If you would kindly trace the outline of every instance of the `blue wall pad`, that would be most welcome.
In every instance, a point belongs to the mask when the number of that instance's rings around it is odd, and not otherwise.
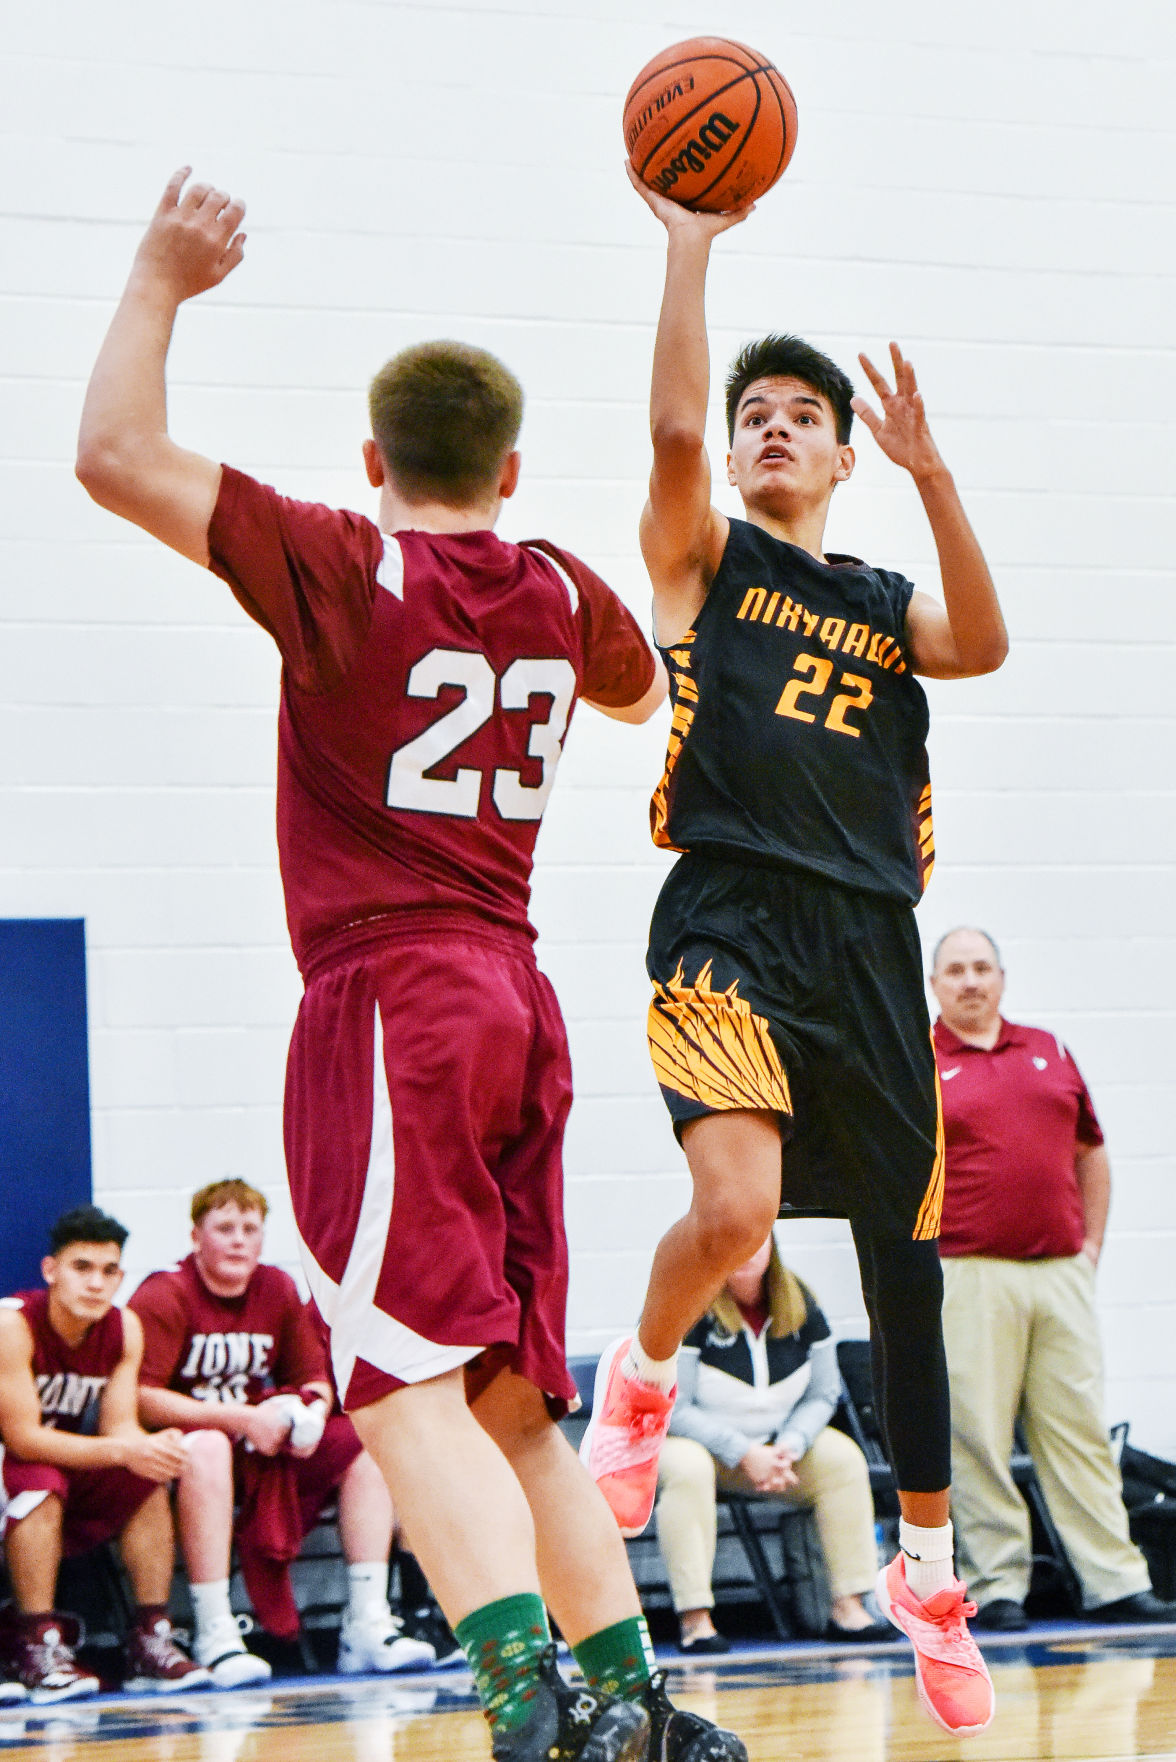
[[[84,920],[78,919],[0,920],[0,1294],[41,1284],[40,1266],[49,1226],[62,1211],[92,1199]]]

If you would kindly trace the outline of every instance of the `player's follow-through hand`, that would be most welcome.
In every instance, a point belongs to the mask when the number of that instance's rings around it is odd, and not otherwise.
[[[630,182],[655,215],[669,231],[683,230],[693,232],[708,239],[716,236],[745,220],[754,212],[755,202],[741,208],[723,212],[707,212],[691,210],[651,189],[637,175],[627,161],[624,168]]]
[[[205,183],[195,183],[183,189],[192,168],[183,166],[169,180],[137,252],[135,268],[166,284],[178,303],[217,286],[242,261],[246,235],[239,230],[245,211],[244,203]]]
[[[880,416],[860,393],[852,398],[852,408],[871,432],[884,453],[896,464],[908,470],[916,480],[944,470],[943,460],[932,438],[912,364],[903,355],[898,345],[893,342],[889,345],[896,385],[892,389],[883,375],[864,353],[858,358],[882,405]]]

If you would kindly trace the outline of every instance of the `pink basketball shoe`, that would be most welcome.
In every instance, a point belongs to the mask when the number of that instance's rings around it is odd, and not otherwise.
[[[959,1581],[923,1602],[914,1595],[907,1583],[901,1552],[877,1577],[876,1595],[881,1610],[910,1640],[914,1649],[917,1692],[926,1710],[943,1729],[957,1735],[971,1735],[986,1728],[994,1715],[994,1692],[988,1670],[965,1623],[977,1607],[965,1600],[965,1586]]]
[[[627,1337],[615,1342],[600,1358],[595,1377],[592,1414],[580,1448],[580,1456],[603,1493],[625,1537],[637,1536],[645,1529],[656,1498],[658,1457],[667,1431],[676,1391],[665,1392],[624,1375],[621,1366],[632,1340]]]

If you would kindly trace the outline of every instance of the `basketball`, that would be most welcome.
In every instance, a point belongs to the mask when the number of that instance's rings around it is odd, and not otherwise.
[[[718,37],[696,37],[669,47],[651,60],[634,81],[625,100],[623,126],[626,150],[635,173],[646,185],[690,209],[714,212],[742,207],[766,193],[783,173],[794,151],[797,135],[797,109],[789,84],[769,60],[744,44]]]

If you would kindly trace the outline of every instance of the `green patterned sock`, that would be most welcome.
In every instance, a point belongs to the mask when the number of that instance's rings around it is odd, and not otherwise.
[[[539,1676],[539,1660],[551,1640],[543,1600],[535,1593],[524,1593],[497,1600],[475,1610],[458,1623],[454,1631],[467,1656],[488,1719],[493,1731],[511,1731],[523,1725],[529,1716]]]
[[[589,1686],[604,1693],[633,1700],[649,1682],[656,1663],[644,1615],[639,1615],[618,1622],[586,1638],[573,1647],[573,1652]]]

